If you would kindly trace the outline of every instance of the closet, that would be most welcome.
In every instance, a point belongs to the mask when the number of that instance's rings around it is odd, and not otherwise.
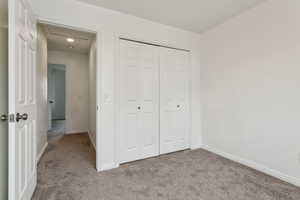
[[[120,39],[120,53],[119,70],[120,76],[119,109],[119,119],[120,163],[124,163],[182,150],[189,148],[188,128],[189,120],[189,52],[175,49]]]

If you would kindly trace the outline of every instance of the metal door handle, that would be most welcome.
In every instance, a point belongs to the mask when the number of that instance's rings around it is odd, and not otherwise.
[[[28,115],[29,114],[25,113],[21,115],[20,113],[17,113],[16,116],[16,120],[18,123],[21,119],[22,120],[26,121],[28,119]]]
[[[138,110],[141,110],[141,108],[142,107],[138,106]]]

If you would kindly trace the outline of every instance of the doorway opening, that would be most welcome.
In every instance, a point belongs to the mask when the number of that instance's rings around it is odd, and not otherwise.
[[[48,64],[48,114],[49,118],[48,137],[48,141],[62,137],[65,133],[66,115],[66,66],[63,64]]]
[[[37,151],[43,151],[43,143],[58,146],[60,142],[65,144],[67,139],[77,137],[84,139],[95,153],[96,147],[96,120],[97,114],[96,97],[97,91],[96,82],[97,78],[96,73],[96,47],[97,42],[96,33],[89,32],[45,23],[38,23],[38,31],[37,72],[37,95],[38,121],[37,126],[38,132],[37,139],[38,147]],[[42,135],[45,131],[46,135]],[[96,160],[96,155],[93,159]]]

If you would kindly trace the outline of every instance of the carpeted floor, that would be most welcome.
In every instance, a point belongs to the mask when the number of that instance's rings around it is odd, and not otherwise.
[[[38,185],[33,200],[300,200],[300,188],[291,185],[274,178],[208,152],[203,150],[187,151],[180,152],[126,164],[117,169],[99,173],[95,171],[95,153],[86,134],[65,136],[61,140],[51,143],[41,160],[38,167]]]

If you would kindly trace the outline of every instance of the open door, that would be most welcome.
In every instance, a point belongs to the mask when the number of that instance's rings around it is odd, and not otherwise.
[[[29,1],[25,0],[9,0],[9,114],[9,185],[9,200],[30,200],[36,186],[37,173],[36,170],[36,88],[36,29],[36,22],[33,16]]]

